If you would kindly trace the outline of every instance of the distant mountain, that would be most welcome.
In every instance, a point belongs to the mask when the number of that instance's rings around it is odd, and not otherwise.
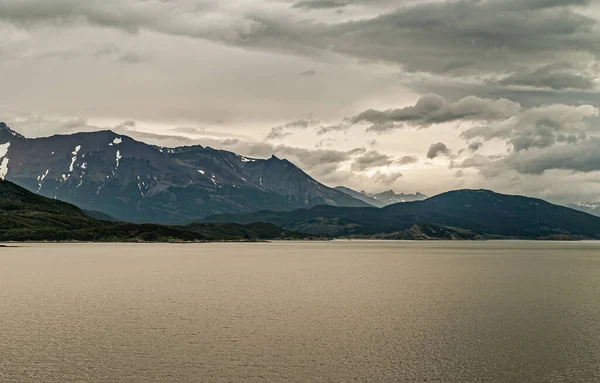
[[[233,153],[200,146],[169,148],[153,146],[110,131],[104,131],[28,139],[13,131],[5,123],[0,123],[0,176],[41,195],[66,201],[87,210],[102,212],[122,221],[178,224],[192,222],[212,214],[253,212],[262,209],[278,210],[282,211],[325,204],[329,205],[359,207],[367,204],[318,182],[288,161],[274,156],[267,160],[247,158]]]
[[[371,197],[381,202],[386,206],[398,203],[410,202],[426,200],[427,196],[423,194],[418,192],[414,194],[406,194],[402,193],[398,194],[391,190],[377,194],[373,194],[369,195]]]
[[[382,207],[387,206],[383,202],[376,199],[362,192],[359,192],[344,186],[338,186],[334,188],[354,198],[362,201],[372,206],[377,207]]]
[[[266,223],[258,223],[249,225],[231,224],[193,224],[186,227],[164,226],[147,224],[139,225],[128,223],[111,222],[92,218],[89,214],[70,204],[37,195],[8,181],[0,180],[0,241],[70,241],[132,242],[203,241],[292,239],[318,239],[317,237],[283,230],[274,225]]]
[[[286,212],[263,211],[245,215],[224,215],[207,217],[206,222],[234,222],[238,223],[269,222],[289,230],[340,237],[345,236],[388,234],[406,231],[416,224],[430,224],[444,228],[466,232],[489,238],[558,239],[576,239],[587,238],[600,239],[600,218],[562,206],[554,205],[542,200],[528,197],[498,194],[488,190],[460,190],[448,192],[422,201],[395,204],[382,208],[350,208],[323,206]]]
[[[402,193],[398,194],[392,190],[376,194],[369,194],[363,191],[359,192],[343,186],[339,186],[334,188],[364,202],[376,207],[384,207],[393,204],[398,203],[418,201],[424,200],[428,197],[422,193],[408,194]]]
[[[580,203],[576,204],[568,205],[568,207],[581,211],[597,216],[600,216],[600,202],[592,203],[587,202],[585,203]]]

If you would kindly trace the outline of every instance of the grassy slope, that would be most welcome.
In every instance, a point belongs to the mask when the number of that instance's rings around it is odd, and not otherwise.
[[[270,224],[237,225],[233,224],[193,224],[186,227],[123,223],[98,220],[93,218],[75,206],[34,194],[8,181],[0,180],[0,241],[87,241],[110,242],[131,242],[142,241],[149,242],[247,240],[282,239],[315,239],[315,237],[298,233],[288,232]]]

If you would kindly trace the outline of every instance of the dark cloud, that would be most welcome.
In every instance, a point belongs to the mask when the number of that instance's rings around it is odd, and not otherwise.
[[[348,4],[342,1],[332,0],[307,0],[298,2],[293,5],[294,8],[305,9],[324,9],[339,8],[344,7]]]
[[[483,143],[481,142],[474,142],[468,145],[470,146],[468,147],[469,151],[473,152],[477,152],[479,150],[483,147]]]
[[[395,129],[399,127],[398,123],[410,124],[424,127],[434,124],[463,120],[484,120],[489,121],[507,119],[520,112],[521,106],[509,100],[503,99],[496,100],[479,98],[475,96],[469,96],[452,103],[448,103],[440,96],[433,94],[429,94],[419,99],[415,105],[399,109],[393,109],[382,111],[371,109],[361,113],[350,119],[353,123],[368,122],[374,124],[368,130],[379,132],[383,132]]]
[[[432,159],[433,159],[440,156],[449,156],[451,152],[449,148],[443,143],[439,142],[441,143],[436,143],[431,145],[427,153],[427,158]]]
[[[322,55],[333,52],[373,61],[385,61],[401,65],[407,72],[428,72],[451,77],[469,75],[508,74],[523,70],[535,75],[536,69],[557,61],[565,60],[574,67],[578,67],[586,60],[591,60],[600,54],[600,37],[597,20],[585,13],[592,1],[576,0],[542,0],[528,1],[512,0],[419,2],[402,6],[394,11],[381,12],[380,16],[336,23],[323,23],[262,12],[233,13],[221,23],[210,22],[214,11],[220,4],[214,1],[151,2],[116,1],[88,2],[65,0],[58,2],[43,0],[18,1],[6,0],[0,2],[0,19],[26,27],[35,24],[74,24],[84,22],[97,26],[113,28],[133,33],[144,29],[165,34],[205,39],[254,49],[283,51],[303,55]],[[306,0],[295,3],[295,9],[335,8],[344,7],[345,2],[334,0]],[[542,73],[541,85],[563,87],[563,82],[551,83]]]

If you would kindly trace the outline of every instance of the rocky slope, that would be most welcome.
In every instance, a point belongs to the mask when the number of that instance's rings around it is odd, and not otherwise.
[[[275,157],[266,160],[246,158],[233,153],[200,146],[172,148],[156,147],[110,131],[103,131],[27,139],[0,122],[0,179],[7,179],[37,194],[69,202],[87,210],[100,211],[122,221],[178,224],[192,222],[212,214],[251,212],[266,209],[283,211],[303,207],[310,207],[322,204],[359,207],[368,205],[341,192],[321,184],[289,162]]]

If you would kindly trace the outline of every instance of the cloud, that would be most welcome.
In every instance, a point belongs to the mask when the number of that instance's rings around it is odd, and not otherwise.
[[[412,164],[418,162],[418,158],[415,156],[404,156],[395,162],[395,163],[403,165]]]
[[[596,87],[595,77],[584,74],[578,73],[574,67],[568,63],[554,63],[531,71],[526,69],[516,71],[505,77],[500,80],[498,84],[509,85],[525,86],[537,88],[546,88],[556,90],[571,89],[590,90]]]
[[[482,169],[482,173],[489,177],[493,177],[510,170],[514,170],[521,174],[540,175],[551,170],[564,170],[585,173],[600,171],[600,151],[598,150],[600,143],[600,138],[591,138],[572,144],[561,144],[550,147],[536,148],[531,150],[517,151],[513,151],[508,155],[485,165]]]
[[[291,135],[291,133],[284,131],[284,127],[281,126],[272,128],[268,135],[267,134],[266,140],[281,140],[285,138],[286,137]]]
[[[305,129],[311,126],[318,124],[318,121],[310,119],[299,119],[280,126],[272,128],[268,134],[266,138],[267,141],[272,140],[281,140],[291,135],[291,131],[299,129]]]
[[[384,173],[379,171],[375,173],[375,174],[372,178],[372,182],[376,184],[382,184],[386,186],[390,186],[400,178],[403,177],[403,174],[399,172],[391,173]]]
[[[474,142],[468,145],[470,146],[468,147],[469,151],[473,152],[477,152],[479,150],[483,147],[483,143],[481,142]]]
[[[422,127],[426,127],[432,124],[437,124],[461,120],[478,120],[489,121],[507,119],[520,112],[521,108],[520,104],[504,99],[495,100],[469,96],[452,103],[448,103],[441,97],[435,94],[429,94],[420,98],[415,105],[399,109],[391,109],[383,111],[369,109],[349,119],[354,123],[367,122],[374,124],[368,130],[382,132],[399,128],[398,122]]]
[[[429,149],[427,153],[427,158],[432,159],[433,159],[440,156],[449,156],[451,152],[450,150],[445,144],[440,142],[441,143],[432,144]]]
[[[294,8],[305,9],[324,9],[339,8],[344,7],[348,4],[342,1],[332,0],[307,0],[298,2],[293,5]]]
[[[316,75],[317,74],[315,70],[307,70],[300,73],[300,76],[307,77],[312,77]]]
[[[133,52],[127,52],[119,56],[118,61],[129,64],[138,64],[150,61],[150,57],[149,56]]]
[[[352,165],[352,170],[357,171],[363,171],[371,168],[378,167],[387,166],[393,164],[395,161],[393,157],[380,153],[376,151],[370,151],[355,160]]]
[[[42,0],[2,0],[0,4],[0,20],[26,27],[37,25],[78,25],[82,23],[134,33],[144,30],[177,36],[184,36],[252,49],[290,53],[306,56],[321,56],[336,53],[361,59],[397,64],[409,72],[420,72],[448,76],[508,75],[520,71],[539,77],[534,83],[562,88],[564,84],[560,81],[554,83],[535,70],[557,61],[566,61],[577,68],[586,60],[593,60],[600,52],[599,22],[588,12],[593,2],[586,0],[548,0],[520,1],[516,0],[405,2],[399,7],[378,8],[367,2],[358,2],[364,9],[379,10],[357,19],[325,22],[298,17],[294,12],[305,10],[343,7],[347,3],[336,0],[305,0],[297,2],[285,11],[281,8],[276,12],[265,4],[237,6],[214,0],[199,2],[190,0],[170,1],[122,1],[110,0],[99,2],[71,0],[52,1]],[[523,81],[523,74],[506,81]],[[578,86],[589,85],[584,79]]]
[[[526,150],[533,147],[541,148],[551,146],[559,139],[563,141],[569,140],[573,141],[590,129],[600,112],[597,108],[590,105],[575,106],[558,104],[538,107],[527,109],[509,119],[493,124],[475,126],[467,129],[461,133],[461,137],[468,140],[478,138],[488,141],[494,139],[506,139],[516,151]],[[574,135],[576,138],[567,138]]]
[[[321,126],[317,129],[316,133],[319,137],[320,136],[333,132],[343,132],[347,131],[350,127],[349,125],[342,123],[340,124],[325,126]]]

